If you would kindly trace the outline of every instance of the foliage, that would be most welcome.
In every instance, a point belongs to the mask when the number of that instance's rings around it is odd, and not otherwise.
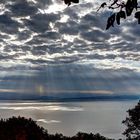
[[[103,136],[102,136],[98,133],[94,135],[95,134],[89,133],[91,134],[83,133],[79,132],[78,134],[77,132],[77,135],[72,137],[71,140],[112,140],[107,138]]]
[[[79,3],[79,0],[64,0],[64,3],[69,6],[72,4],[70,3]]]
[[[138,1],[136,0],[126,0],[128,1],[122,0],[109,0],[109,5],[107,2],[103,2],[97,11],[97,12],[102,8],[106,8],[114,10],[117,9],[117,12],[115,12],[108,18],[107,23],[106,29],[107,31],[110,27],[114,27],[114,22],[116,21],[117,24],[120,25],[120,20],[123,19],[127,19],[125,18],[131,16],[131,15],[135,9],[135,13],[134,17],[138,20],[138,24],[140,24],[140,11],[138,11],[138,8],[140,8],[138,5]],[[68,6],[72,4],[70,3],[79,3],[79,0],[64,0],[65,4],[69,5]]]
[[[48,134],[47,130],[37,125],[36,122],[31,119],[27,119],[23,117],[11,117],[13,118],[5,119],[1,119],[0,122],[0,140],[109,140],[109,139],[104,137],[99,134],[95,134],[95,135],[91,133],[90,134],[78,132],[77,135],[76,135],[72,137],[67,137],[57,133],[53,135],[52,134]]]
[[[135,9],[135,12],[136,10],[135,15],[134,17],[138,20],[138,24],[140,24],[140,11],[137,11],[139,7],[138,5],[138,1],[136,0],[128,0],[125,2],[126,1],[113,0],[113,3],[110,3],[112,4],[107,7],[110,9],[118,9],[118,12],[114,13],[108,18],[107,23],[106,29],[109,29],[111,26],[114,27],[114,22],[116,21],[117,24],[120,25],[120,20],[123,19],[127,19],[125,18],[131,16],[131,15]]]
[[[128,110],[127,113],[128,111],[128,117],[126,117],[126,118],[122,123],[126,125],[127,127],[123,134],[125,135],[127,140],[140,140],[140,100],[137,105],[133,108]]]
[[[48,134],[46,130],[45,130],[41,127],[36,124],[36,122],[31,119],[25,119],[24,117],[20,117],[16,118],[17,117],[11,117],[13,118],[5,119],[1,119],[0,122],[0,140],[44,140],[48,138]]]

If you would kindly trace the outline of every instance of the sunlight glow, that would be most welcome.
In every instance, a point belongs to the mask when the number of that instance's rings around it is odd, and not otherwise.
[[[63,38],[68,41],[71,42],[75,41],[73,40],[78,36],[76,35],[77,36],[71,35],[65,35],[67,34],[63,35]]]
[[[66,8],[66,7],[67,6],[62,3],[60,4],[56,3],[52,4],[54,5],[50,5],[48,9],[44,9],[44,11],[46,14],[49,13],[56,13],[62,11]]]
[[[35,4],[38,2],[35,0],[26,0],[29,2],[33,2]]]
[[[60,123],[62,121],[54,120],[50,120],[42,119],[38,119],[37,122],[48,123],[46,124],[55,123]]]
[[[65,23],[68,21],[69,17],[68,15],[63,15],[60,20],[60,22]]]
[[[38,85],[37,87],[36,85],[36,91],[39,95],[43,95],[45,92],[45,90],[43,86],[42,85]]]

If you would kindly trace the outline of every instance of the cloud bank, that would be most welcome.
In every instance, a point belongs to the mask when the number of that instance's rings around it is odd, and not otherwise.
[[[50,64],[83,63],[91,63],[96,64],[96,67],[101,68],[109,68],[114,69],[127,68],[139,71],[140,51],[139,53],[140,40],[139,42],[140,30],[139,26],[136,20],[131,18],[125,21],[122,21],[121,26],[117,26],[107,31],[105,29],[107,17],[111,14],[111,11],[101,11],[101,13],[96,13],[96,8],[100,5],[101,1],[83,0],[79,4],[68,7],[64,5],[63,1],[55,0],[19,0],[11,1],[13,0],[5,1],[4,0],[0,2],[0,46],[1,44],[0,53],[0,60],[1,69],[10,68],[18,68],[22,67],[31,69],[35,67],[42,67],[46,66]]]
[[[140,39],[140,29],[136,19],[131,17],[126,20],[121,21],[121,26],[115,25],[115,28],[111,28],[106,31],[105,28],[107,19],[113,11],[103,10],[97,14],[96,11],[102,2],[103,1],[81,0],[79,4],[74,5],[74,4],[68,7],[60,0],[1,0],[0,3],[0,80],[0,98],[13,99],[17,97],[20,99],[28,97],[28,99],[33,97],[37,99],[40,97],[52,97],[50,98],[59,97],[66,97],[70,98],[79,97],[89,97],[97,95],[108,95],[112,96],[117,95],[124,95],[139,94],[140,88]]]

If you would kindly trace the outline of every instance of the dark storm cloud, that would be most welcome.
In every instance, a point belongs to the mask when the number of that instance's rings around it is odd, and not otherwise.
[[[10,60],[14,58],[16,56],[12,55],[6,55],[2,54],[4,55],[0,55],[0,61],[4,60],[8,61],[6,60]]]
[[[54,13],[50,14],[45,14],[47,15],[41,14],[37,14],[33,16],[28,20],[25,20],[25,26],[26,26],[31,30],[35,32],[42,33],[44,33],[46,31],[51,30],[50,25],[51,21],[53,23],[60,19],[60,15],[56,14],[52,14]]]
[[[36,0],[37,4],[40,8],[51,5],[52,4],[52,0]]]
[[[19,17],[17,16],[21,17],[22,15],[22,17],[26,16],[33,15],[38,11],[37,7],[29,5],[29,2],[28,4],[26,0],[21,0],[23,1],[17,1],[17,4],[16,1],[13,5],[9,6],[9,8],[11,11],[13,15],[14,16],[16,16]]]
[[[93,42],[103,42],[108,39],[109,39],[110,35],[108,34],[107,36],[105,32],[101,30],[94,29],[91,31],[87,32],[83,32],[80,34],[83,39]]]
[[[47,46],[45,45],[41,45],[43,46],[32,47],[32,50],[31,51],[33,55],[45,55],[47,51]]]
[[[87,23],[81,22],[78,27],[78,28],[80,32],[85,32],[93,30],[92,29],[92,27],[91,26],[87,26]]]
[[[139,24],[138,25],[136,20],[134,21],[133,21],[127,24],[125,23],[123,27],[122,25],[122,29],[125,29],[125,27],[127,31],[125,35],[125,33],[123,33],[123,36],[125,40],[129,40],[129,41],[133,42],[138,40],[140,35],[140,31]],[[127,37],[128,35],[128,39]]]
[[[36,66],[48,64],[67,63],[79,62],[84,60],[88,62],[90,60],[94,60],[98,63],[102,62],[102,60],[108,60],[114,62],[118,68],[122,68],[123,64],[120,60],[120,65],[116,64],[116,59],[123,59],[123,61],[131,60],[138,61],[140,60],[139,53],[140,45],[139,41],[140,31],[139,25],[138,25],[136,20],[127,22],[122,20],[121,22],[121,26],[117,26],[115,23],[115,28],[111,28],[107,32],[105,29],[107,18],[113,13],[110,11],[104,11],[100,13],[96,13],[96,9],[93,8],[97,6],[98,2],[95,3],[83,1],[76,5],[73,5],[69,7],[65,6],[63,2],[58,1],[46,0],[33,0],[35,1],[27,0],[18,0],[12,1],[1,1],[0,4],[4,4],[5,8],[0,15],[0,35],[1,55],[1,59],[10,60],[16,63],[16,61],[27,64],[28,62],[31,64],[37,64]],[[64,6],[63,10],[59,10],[60,6]],[[53,9],[49,8],[54,5],[57,6]],[[127,63],[125,67],[128,67]],[[102,63],[100,65],[104,66]]]
[[[25,52],[26,53],[31,51],[32,49],[32,47],[27,45],[22,47],[21,46],[22,52]]]
[[[55,31],[47,31],[47,32],[38,36],[38,37],[43,38],[54,40],[59,39],[61,38],[61,34]]]
[[[67,21],[67,23],[56,23],[56,27],[59,29],[59,33],[61,34],[74,35],[78,35],[79,31],[78,27],[78,23],[76,21],[70,20],[71,21]]]
[[[70,8],[66,8],[62,14],[69,15],[72,20],[75,21],[76,19],[76,22],[78,18],[79,20],[79,17],[76,12],[73,11],[76,11]]]
[[[90,3],[85,2],[87,3],[82,3],[84,4],[80,3],[77,5],[79,6],[75,5],[71,7],[69,7],[65,9],[64,10],[62,14],[64,14],[69,15],[72,20],[77,21],[78,21],[79,17],[78,14],[88,9],[92,9],[93,8],[93,4],[89,2]]]
[[[33,64],[41,64],[39,65],[47,63],[47,60],[39,59],[33,60],[35,59],[25,59],[25,61],[30,62]]]
[[[97,59],[101,60],[108,59],[114,59],[118,56],[112,54],[110,55],[111,54],[104,56],[106,55],[95,54],[91,54],[93,55],[87,55],[86,58],[91,59]]]
[[[11,33],[9,34],[16,33],[18,32],[19,23],[11,19],[11,17],[5,14],[1,15],[0,16],[0,31],[4,32],[5,33],[9,33],[7,34]]]
[[[90,27],[98,27],[102,29],[103,30],[105,30],[105,24],[107,20],[108,15],[109,17],[109,12],[107,11],[104,12],[99,14],[100,13],[96,13],[95,11],[93,11],[87,14],[81,18],[81,24],[84,23],[88,25]]]
[[[21,32],[18,32],[17,37],[19,38],[17,39],[21,41],[22,40],[26,40],[30,38],[32,34],[29,30],[25,30]]]

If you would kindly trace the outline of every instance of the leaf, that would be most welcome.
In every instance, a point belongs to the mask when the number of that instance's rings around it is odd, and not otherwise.
[[[125,20],[126,16],[125,11],[120,11],[119,13],[121,18],[124,18]]]
[[[116,20],[118,25],[120,25],[120,13],[118,12],[116,16]]]
[[[79,3],[79,0],[64,0],[64,3],[68,5],[68,6],[71,5],[71,2],[75,3]]]
[[[126,16],[124,11],[121,11],[117,13],[116,18],[117,24],[120,25],[120,19],[123,18],[124,18],[125,20]]]
[[[134,8],[133,4],[131,0],[128,0],[125,7],[126,12],[127,16],[130,16],[131,15]]]
[[[132,3],[133,7],[137,10],[138,3],[137,0],[132,0]]]
[[[79,0],[71,0],[71,2],[75,3],[79,3]]]
[[[64,3],[69,6],[70,4],[71,6],[71,0],[64,0]]]
[[[139,19],[138,20],[138,24],[140,24],[140,11],[139,11],[135,13],[135,18]]]
[[[115,17],[115,13],[113,14],[108,18],[107,23],[106,30],[108,30],[111,26],[114,27]]]
[[[106,2],[103,2],[101,5],[102,9],[103,8],[107,5]]]
[[[103,2],[98,9],[97,12],[102,8],[103,8],[107,5],[106,2]]]

